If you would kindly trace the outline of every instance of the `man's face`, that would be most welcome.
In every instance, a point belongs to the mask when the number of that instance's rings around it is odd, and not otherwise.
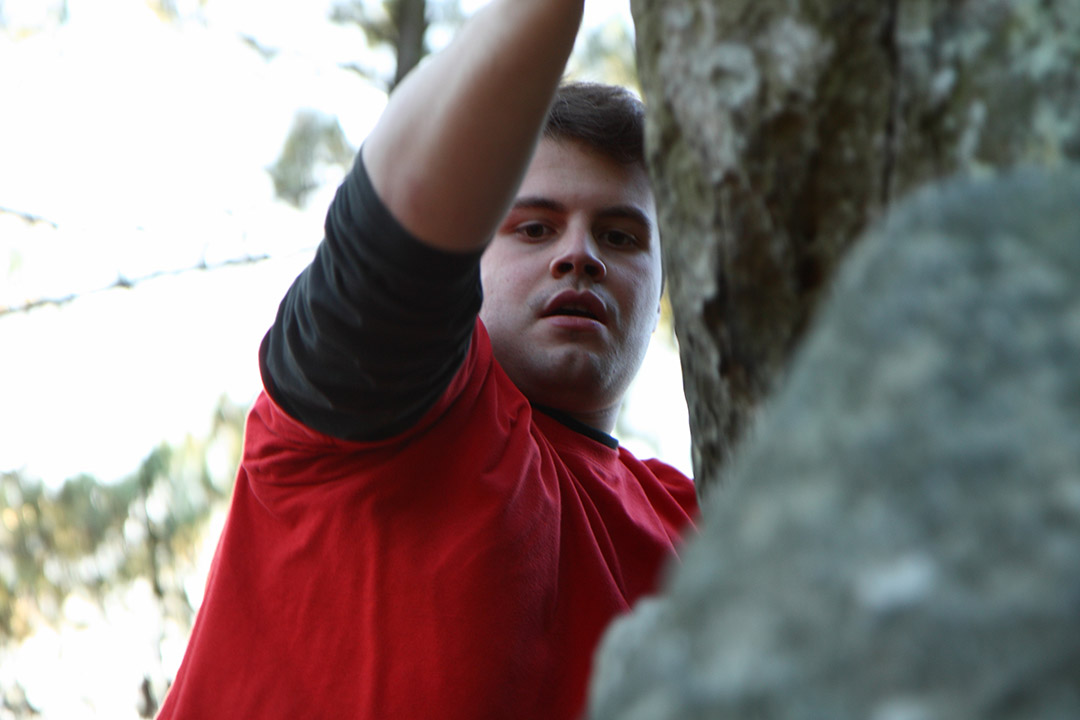
[[[480,315],[491,336],[496,358],[514,382],[532,402],[558,409],[606,432],[611,432],[621,399],[641,363],[660,313],[661,263],[654,201],[646,172],[641,166],[624,166],[576,142],[544,139],[539,145],[513,205],[481,260],[484,299]]]

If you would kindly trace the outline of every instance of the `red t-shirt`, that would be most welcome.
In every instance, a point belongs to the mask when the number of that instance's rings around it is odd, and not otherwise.
[[[244,456],[200,611],[183,662],[158,718],[276,718],[543,719],[574,718],[581,713],[594,649],[609,621],[656,587],[659,572],[697,511],[693,484],[675,469],[656,460],[641,462],[624,449],[614,449],[534,410],[493,359],[486,331],[477,320],[467,359],[442,398],[415,427],[390,440],[360,443],[332,438],[300,425],[262,393],[248,417]]]

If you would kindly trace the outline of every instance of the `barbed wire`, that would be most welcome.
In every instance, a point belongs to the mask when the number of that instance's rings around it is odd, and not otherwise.
[[[141,284],[165,277],[173,277],[195,272],[210,272],[227,268],[258,264],[262,262],[314,251],[317,246],[311,245],[275,255],[267,253],[253,254],[230,258],[218,262],[208,263],[204,259],[195,264],[183,267],[159,270],[135,277],[128,277],[121,273],[113,283],[96,288],[74,292],[60,296],[36,298],[17,305],[0,305],[0,318],[10,315],[27,313],[43,307],[62,307],[83,298],[117,289],[134,289]],[[59,224],[46,218],[0,206],[0,214],[12,215],[32,225],[43,224],[59,230]]]
[[[207,263],[203,261],[194,265],[178,268],[157,271],[133,278],[128,278],[122,274],[111,284],[89,290],[71,293],[63,296],[38,298],[15,306],[0,306],[0,318],[13,314],[26,313],[42,307],[60,307],[71,303],[82,298],[116,289],[132,289],[146,282],[168,276],[176,276],[194,272],[205,272],[238,266],[255,264],[283,256],[273,256],[269,254],[259,254],[232,258],[216,263]]]
[[[46,218],[22,211],[0,206],[0,214],[4,214],[11,215],[31,225],[42,224],[48,225],[54,229],[60,229],[57,223]]]

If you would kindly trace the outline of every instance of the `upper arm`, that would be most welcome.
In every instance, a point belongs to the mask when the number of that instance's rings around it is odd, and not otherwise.
[[[339,189],[327,216],[325,236],[312,263],[298,277],[282,301],[274,324],[265,337],[259,354],[265,388],[283,410],[310,427],[332,436],[353,440],[375,440],[395,435],[412,425],[435,403],[463,362],[481,299],[478,254],[453,254],[436,250],[414,239],[383,206],[370,183],[361,160]]]

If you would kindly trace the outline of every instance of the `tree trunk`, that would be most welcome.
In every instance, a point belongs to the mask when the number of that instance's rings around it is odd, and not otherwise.
[[[426,0],[393,0],[391,7],[397,32],[396,56],[397,64],[392,88],[397,86],[425,55],[425,36],[427,28],[426,9]]]
[[[634,0],[640,72],[649,112],[648,157],[657,195],[666,267],[681,355],[694,444],[694,469],[701,490],[721,483],[732,450],[751,424],[756,407],[778,383],[840,261],[860,232],[900,197],[938,177],[987,173],[1021,163],[1055,165],[1080,156],[1080,0],[891,0],[873,3],[835,0]]]

